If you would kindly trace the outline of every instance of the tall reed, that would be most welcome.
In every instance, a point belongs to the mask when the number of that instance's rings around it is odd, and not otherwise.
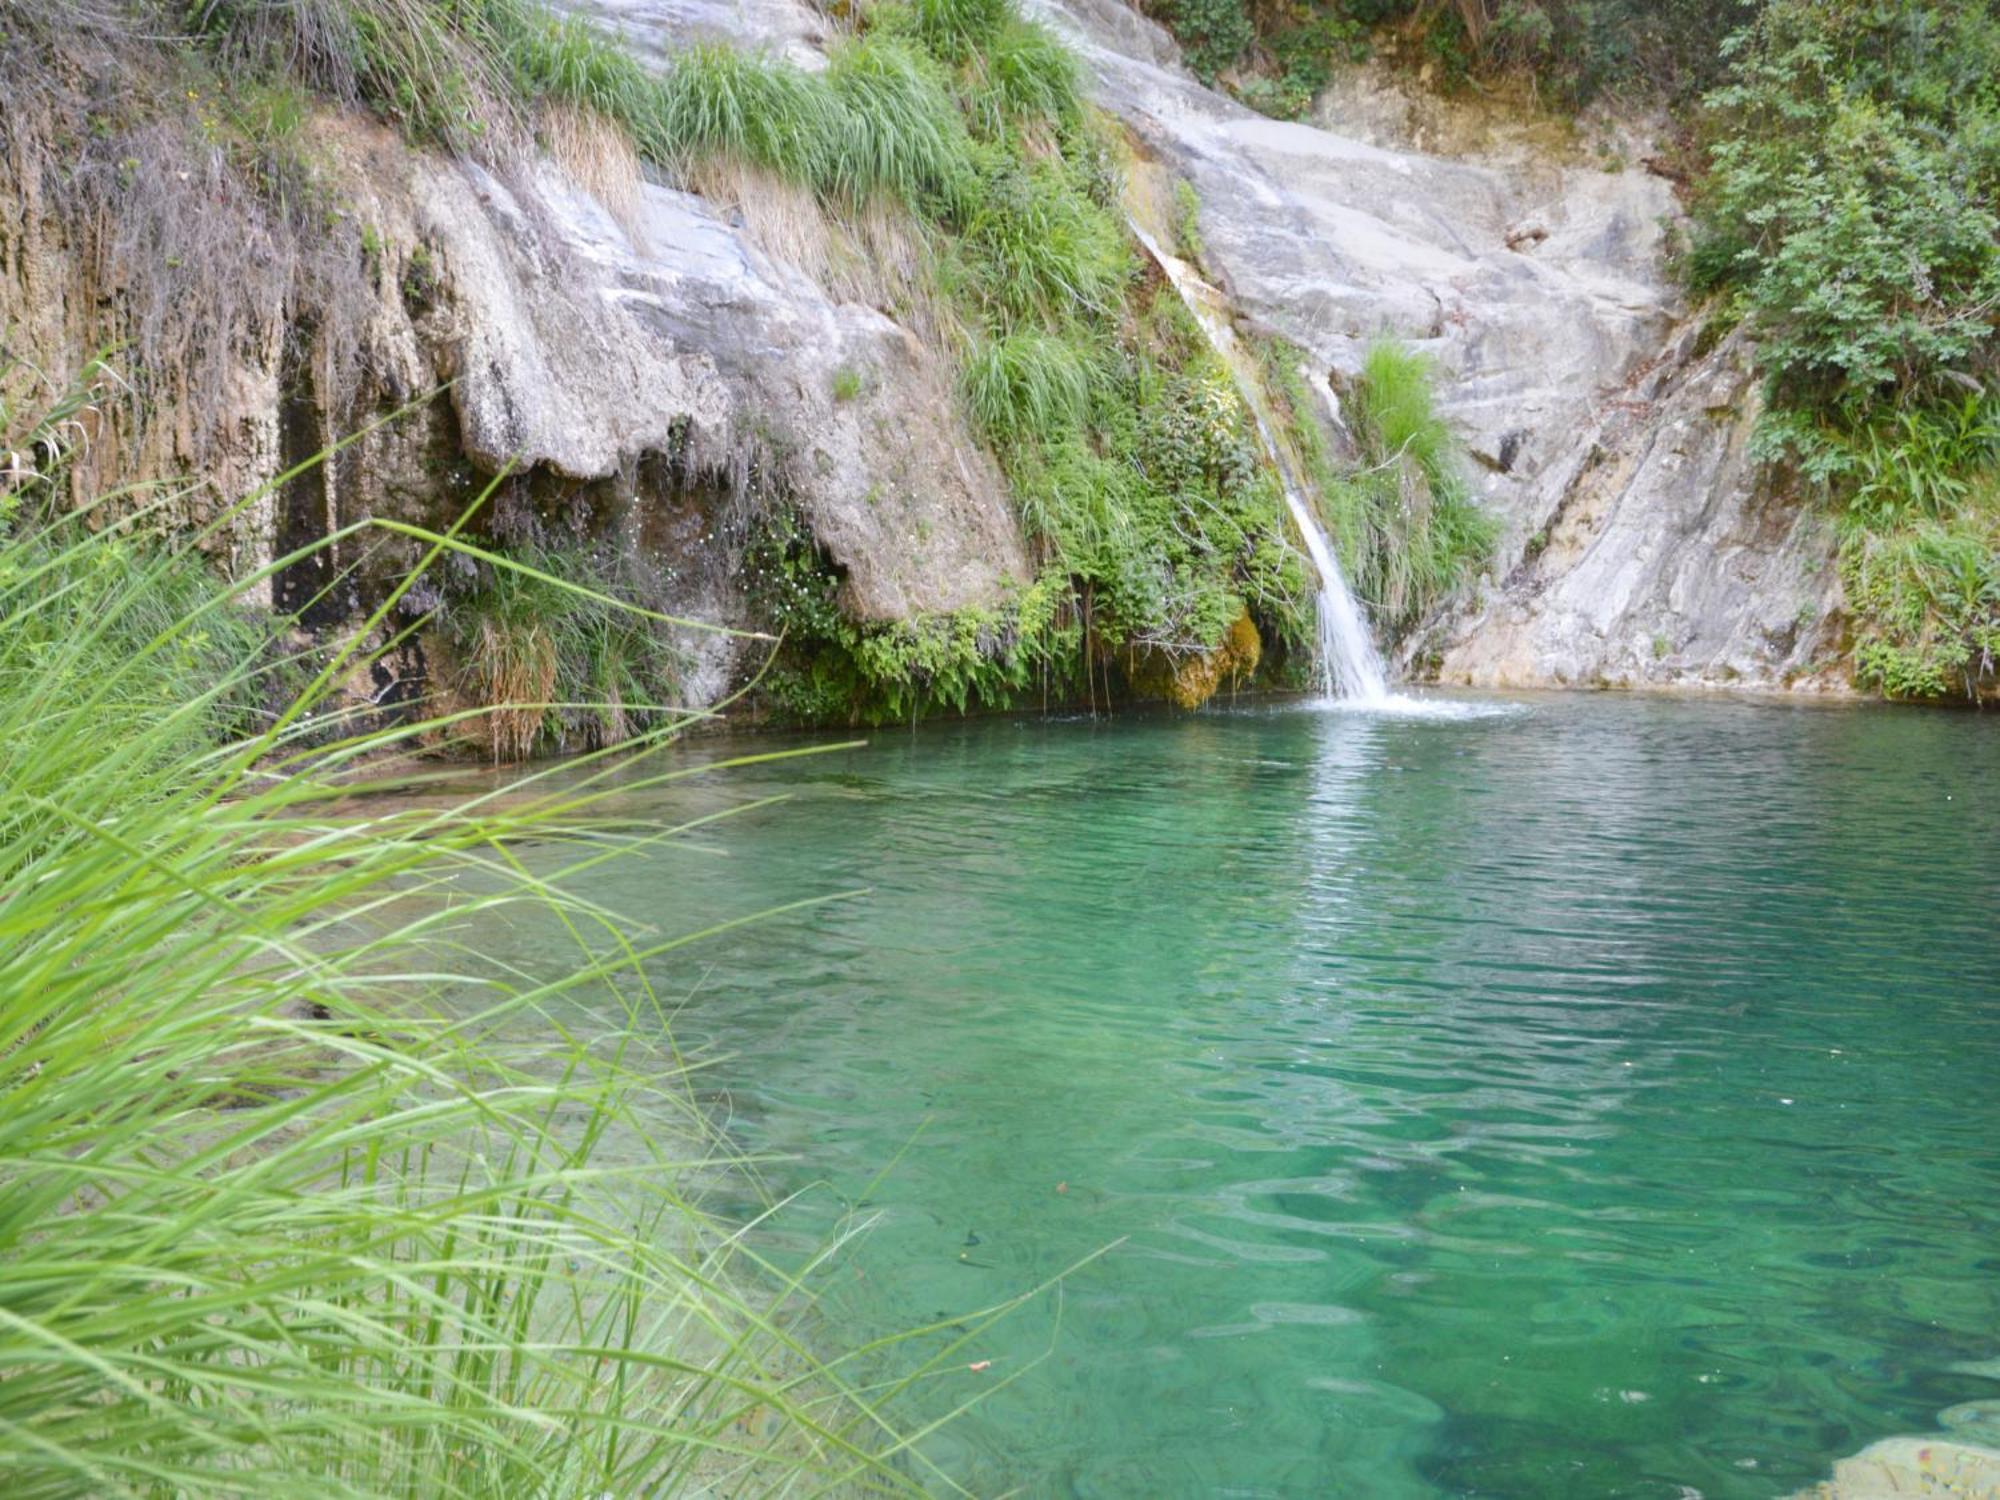
[[[454,785],[385,764],[416,726],[373,727],[340,711],[333,688],[365,663],[355,650],[291,656],[248,605],[286,561],[223,586],[184,542],[164,540],[165,507],[124,495],[77,515],[55,507],[53,475],[27,462],[0,493],[0,1472],[12,1496],[573,1496],[916,1488],[925,1471],[885,1411],[967,1335],[940,1331],[864,1400],[840,1367],[816,1361],[795,1332],[818,1256],[780,1272],[703,1208],[698,1187],[732,1164],[693,1101],[645,971],[693,935],[660,936],[568,893],[567,875],[680,833],[610,816],[608,761]],[[488,956],[490,933],[528,925],[554,956],[516,965]],[[642,756],[674,732],[668,724],[620,759],[618,792],[654,776]],[[37,462],[61,449],[33,435],[7,446]],[[463,542],[429,535],[430,559]],[[370,621],[380,639],[394,599]]]

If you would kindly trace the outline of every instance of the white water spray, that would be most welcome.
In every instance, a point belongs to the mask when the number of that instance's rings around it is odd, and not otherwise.
[[[1279,476],[1285,500],[1320,580],[1316,598],[1317,634],[1317,672],[1322,696],[1363,705],[1382,705],[1391,702],[1384,665],[1374,645],[1362,610],[1347,586],[1331,544],[1279,445],[1256,381],[1248,375],[1232,329],[1212,306],[1216,295],[1185,263],[1164,251],[1136,221],[1129,221],[1132,231],[1169,280],[1228,369],[1252,417],[1260,439]]]

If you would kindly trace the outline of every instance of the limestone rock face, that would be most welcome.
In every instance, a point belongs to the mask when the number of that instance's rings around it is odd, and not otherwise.
[[[1248,326],[1288,338],[1333,376],[1329,410],[1374,338],[1393,335],[1434,359],[1441,410],[1473,458],[1475,494],[1505,522],[1493,576],[1404,648],[1404,670],[1482,686],[1626,685],[1842,688],[1846,671],[1830,664],[1841,602],[1829,537],[1795,504],[1768,493],[1744,453],[1755,398],[1741,342],[1700,357],[1666,265],[1669,228],[1681,214],[1668,181],[1646,168],[1646,143],[1630,125],[1584,121],[1593,150],[1544,128],[1438,101],[1355,69],[1322,95],[1312,124],[1269,121],[1198,85],[1179,65],[1173,40],[1119,0],[1036,0],[1038,11],[1088,57],[1102,102],[1124,122],[1149,157],[1155,198],[1177,177],[1198,195],[1204,267]]]
[[[882,620],[997,601],[1009,582],[1025,582],[1028,570],[1001,475],[963,426],[938,357],[883,314],[857,303],[838,304],[802,273],[771,261],[699,197],[645,183],[629,228],[547,162],[531,165],[510,185],[471,165],[424,160],[415,181],[416,237],[433,246],[454,308],[435,340],[448,348],[457,379],[451,391],[466,454],[486,470],[511,462],[577,480],[610,480],[659,455],[695,474],[753,467],[797,503],[834,562],[846,572],[849,609],[861,619]],[[842,399],[843,373],[855,389]]]
[[[1435,359],[1441,409],[1470,452],[1476,493],[1505,523],[1492,574],[1403,647],[1404,671],[1475,685],[1838,686],[1839,590],[1825,531],[1763,484],[1744,452],[1755,399],[1741,342],[1699,350],[1663,262],[1676,201],[1631,128],[1586,121],[1593,148],[1496,112],[1480,117],[1359,69],[1327,91],[1312,123],[1273,122],[1202,87],[1181,67],[1173,40],[1123,0],[1026,0],[1085,55],[1097,97],[1136,142],[1135,212],[1157,232],[1171,220],[1176,180],[1196,190],[1203,266],[1245,328],[1284,336],[1304,349],[1336,429],[1340,394],[1375,338],[1397,336]],[[325,121],[342,173],[341,198],[372,238],[365,275],[351,288],[358,389],[299,366],[291,292],[276,286],[236,342],[241,366],[207,388],[222,449],[206,454],[180,429],[141,434],[134,462],[156,474],[201,472],[240,495],[339,437],[446,384],[450,394],[367,434],[254,516],[269,553],[370,515],[447,525],[496,471],[522,475],[507,500],[547,525],[614,533],[660,582],[659,606],[729,625],[746,618],[729,542],[748,510],[782,495],[845,575],[846,607],[867,621],[997,602],[1031,567],[998,466],[965,429],[942,356],[884,313],[758,247],[775,243],[715,201],[646,181],[610,203],[548,159],[491,168],[411,149],[384,127]],[[21,213],[0,219],[0,321],[52,368],[75,368],[107,288],[89,285],[45,181],[54,148],[34,149],[18,111],[0,141]],[[820,65],[832,23],[802,0],[563,0],[662,66],[688,45],[721,40]],[[737,664],[728,636],[693,649],[692,702],[722,694]]]
[[[1831,532],[1812,510],[1770,494],[1745,452],[1757,404],[1746,344],[1736,337],[1696,359],[1685,334],[1650,375],[1600,419],[1549,482],[1557,503],[1511,573],[1438,628],[1423,647],[1440,682],[1485,687],[1551,685],[1842,688],[1838,630],[1841,597]]]
[[[845,606],[856,618],[881,621],[998,602],[1031,572],[998,466],[965,428],[939,355],[873,307],[835,299],[802,272],[774,261],[703,198],[636,180],[616,212],[545,157],[491,167],[412,148],[387,127],[329,114],[311,123],[350,223],[366,226],[335,316],[347,346],[341,376],[297,322],[298,276],[219,289],[244,328],[222,379],[199,385],[166,354],[148,381],[166,400],[105,404],[78,483],[98,493],[131,479],[193,474],[209,481],[188,504],[192,521],[345,439],[334,455],[279,488],[231,533],[230,561],[239,571],[371,517],[442,528],[458,520],[494,475],[511,475],[478,524],[614,540],[655,587],[652,606],[724,626],[746,624],[735,552],[751,511],[777,502],[794,506],[844,578]],[[106,337],[94,310],[110,304],[85,216],[68,215],[43,185],[58,160],[59,116],[34,121],[21,111],[0,138],[20,211],[0,221],[0,321],[45,369],[74,371]],[[374,534],[343,542],[273,588],[288,608],[313,599],[313,624],[332,625],[416,558],[415,545]],[[689,632],[686,695],[698,707],[725,693],[739,664],[735,636]]]

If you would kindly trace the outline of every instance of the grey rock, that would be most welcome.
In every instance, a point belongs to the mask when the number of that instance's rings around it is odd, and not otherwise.
[[[1549,481],[1557,500],[1534,544],[1498,587],[1488,587],[1421,643],[1441,682],[1473,686],[1780,687],[1839,692],[1847,685],[1839,660],[1840,590],[1832,530],[1809,508],[1772,494],[1745,452],[1757,405],[1747,343],[1735,336],[1701,358],[1692,357],[1692,330],[1665,357],[1671,373],[1654,399],[1631,398],[1604,413]]]
[[[1845,671],[1832,665],[1841,602],[1828,535],[1802,507],[1771,492],[1744,453],[1756,403],[1741,341],[1700,360],[1665,258],[1680,213],[1668,181],[1647,169],[1645,131],[1630,123],[1587,118],[1578,129],[1598,150],[1503,115],[1475,116],[1355,69],[1322,96],[1311,125],[1267,120],[1200,86],[1179,65],[1171,38],[1116,0],[1034,0],[1034,8],[1087,56],[1103,102],[1140,142],[1139,191],[1160,215],[1173,177],[1196,189],[1205,266],[1248,326],[1298,343],[1341,386],[1377,337],[1394,336],[1431,356],[1438,373],[1440,409],[1472,457],[1474,491],[1505,523],[1496,566],[1505,584],[1471,591],[1401,653],[1406,671],[1436,663],[1442,681],[1488,685],[1843,687]]]

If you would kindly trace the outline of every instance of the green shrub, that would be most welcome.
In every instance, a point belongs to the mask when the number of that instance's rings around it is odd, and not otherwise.
[[[1164,14],[1180,42],[1187,65],[1204,83],[1214,84],[1220,75],[1233,68],[1252,43],[1256,32],[1242,0],[1171,0]]]
[[[1668,99],[1685,99],[1716,79],[1722,65],[1717,42],[1754,13],[1757,0],[1362,0],[1312,0],[1290,5],[1245,4],[1243,0],[1152,0],[1150,7],[1176,34],[1190,69],[1206,83],[1227,85],[1247,104],[1283,118],[1298,118],[1342,61],[1358,61],[1368,53],[1371,32],[1393,30],[1396,41],[1417,44],[1399,53],[1426,62],[1435,85],[1450,90],[1477,80],[1521,79],[1550,104],[1577,111],[1613,86],[1647,88]]]
[[[1797,463],[1814,482],[1838,479],[1850,457],[1839,435],[1874,426],[1892,409],[1960,399],[1966,387],[1977,390],[1996,346],[1991,308],[2000,296],[2000,154],[1991,147],[2000,123],[1983,82],[2000,63],[2000,24],[1979,6],[1938,13],[1885,0],[1856,5],[1820,0],[1771,0],[1755,26],[1734,41],[1731,78],[1707,101],[1713,165],[1696,206],[1701,235],[1689,267],[1705,288],[1726,288],[1757,338],[1772,408],[1759,451]]]
[[[2000,680],[2000,499],[1990,473],[1967,500],[1942,514],[1914,516],[1895,526],[1852,520],[1842,528],[1840,566],[1847,607],[1855,623],[1854,660],[1858,679],[1893,697],[1924,698],[1979,695]]]

